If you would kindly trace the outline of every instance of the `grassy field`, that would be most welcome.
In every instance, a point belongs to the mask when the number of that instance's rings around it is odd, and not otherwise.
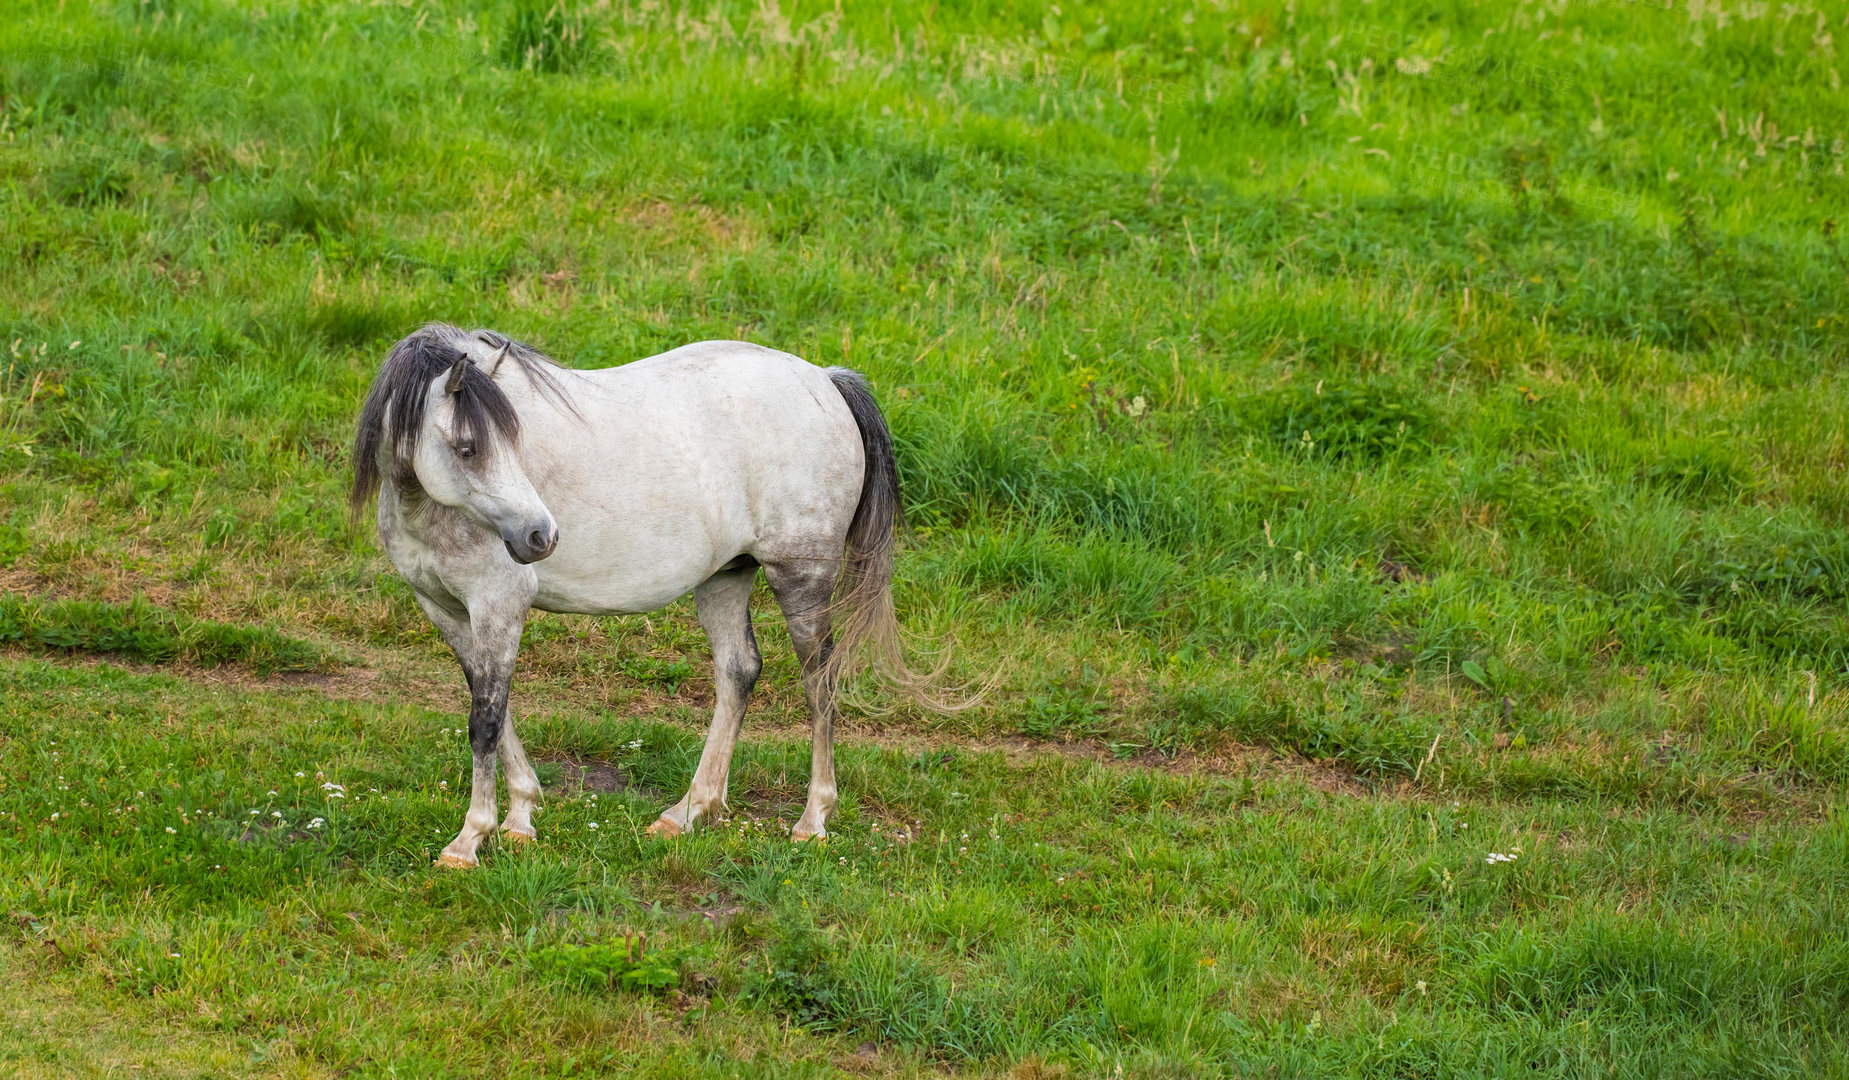
[[[1404,1076],[1849,1076],[1849,308],[1849,99],[1841,87],[1849,9],[1741,2],[1017,4],[537,4],[33,0],[0,19],[0,913],[0,1073],[47,1076]],[[786,841],[808,774],[796,664],[769,602],[756,615],[766,659],[723,827],[665,843],[640,832],[688,781],[712,698],[704,640],[686,603],[647,617],[532,619],[513,706],[549,791],[535,850],[491,848],[475,873],[437,873],[429,862],[460,821],[468,781],[462,678],[371,537],[341,506],[356,407],[389,343],[428,318],[505,330],[578,367],[613,365],[702,337],[745,338],[867,371],[894,425],[913,533],[899,563],[901,617],[992,693],[979,710],[937,718],[858,686],[842,732],[839,832],[824,846]]]

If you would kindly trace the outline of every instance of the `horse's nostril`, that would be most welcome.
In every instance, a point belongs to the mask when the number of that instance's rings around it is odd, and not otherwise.
[[[544,549],[547,545],[547,537],[542,531],[535,529],[529,535],[529,542],[533,549],[537,550]]]

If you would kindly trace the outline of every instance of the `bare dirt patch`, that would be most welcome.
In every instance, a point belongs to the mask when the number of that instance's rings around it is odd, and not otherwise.
[[[537,762],[560,765],[563,770],[554,791],[569,796],[587,792],[602,794],[632,790],[645,790],[643,786],[635,783],[619,766],[609,762],[564,755],[535,756]]]

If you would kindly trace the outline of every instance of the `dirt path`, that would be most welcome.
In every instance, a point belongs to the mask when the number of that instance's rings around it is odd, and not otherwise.
[[[1354,797],[1385,794],[1410,795],[1410,790],[1371,788],[1336,766],[1284,755],[1265,747],[1231,743],[1209,756],[1186,750],[1172,757],[1146,748],[1125,756],[1104,741],[1054,742],[1012,734],[986,735],[923,730],[889,719],[868,720],[849,715],[837,721],[837,745],[848,747],[870,747],[914,755],[937,751],[1002,754],[1010,764],[1024,766],[1050,758],[1089,761],[1108,767],[1193,775],[1198,774],[1296,780],[1323,791]],[[235,665],[201,669],[187,664],[149,665],[96,656],[58,656],[12,647],[0,651],[5,659],[42,661],[77,668],[107,664],[146,674],[167,674],[200,685],[252,693],[311,693],[328,700],[405,703],[465,715],[468,708],[466,689],[453,662],[446,656],[425,657],[403,650],[345,645],[363,661],[329,673],[275,673],[265,676]],[[527,716],[557,711],[610,709],[604,685],[540,676],[516,685],[516,707]],[[692,682],[675,695],[642,693],[613,711],[704,732],[704,714],[711,706],[709,687]],[[806,720],[799,710],[768,708],[755,699],[746,727],[746,738],[800,740],[809,736]],[[675,705],[693,709],[703,719],[690,724],[671,716]]]

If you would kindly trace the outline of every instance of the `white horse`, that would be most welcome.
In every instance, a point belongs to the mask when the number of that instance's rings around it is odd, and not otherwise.
[[[539,785],[510,721],[509,687],[528,609],[600,615],[650,611],[691,591],[714,656],[716,709],[702,755],[686,796],[663,812],[649,831],[674,836],[724,809],[729,767],[747,701],[762,666],[749,618],[749,598],[760,566],[788,623],[812,720],[812,775],[794,840],[822,837],[837,800],[832,734],[835,682],[857,651],[902,685],[913,681],[900,656],[890,586],[899,495],[890,433],[861,375],[744,342],[704,342],[612,369],[574,372],[501,335],[432,323],[396,344],[372,385],[358,425],[351,501],[356,514],[376,491],[380,542],[460,662],[471,692],[472,795],[462,829],[437,860],[441,866],[474,867],[480,842],[496,825],[496,757],[506,765],[511,807],[500,827],[511,841],[531,840]],[[839,643],[832,642],[832,615],[843,614]]]

